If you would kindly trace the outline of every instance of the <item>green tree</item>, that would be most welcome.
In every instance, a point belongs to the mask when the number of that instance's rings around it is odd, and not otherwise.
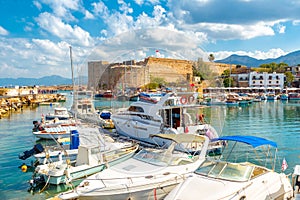
[[[230,75],[230,71],[231,70],[227,69],[223,71],[222,76],[223,77],[229,77]]]
[[[233,87],[234,82],[233,78],[229,77],[225,78],[224,77],[223,83],[224,87]]]
[[[286,85],[289,86],[290,86],[293,81],[294,81],[294,77],[292,73],[290,72],[285,72],[286,80]]]

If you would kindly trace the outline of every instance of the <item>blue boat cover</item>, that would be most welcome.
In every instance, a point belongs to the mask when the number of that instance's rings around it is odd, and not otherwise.
[[[235,135],[233,136],[225,136],[213,139],[211,140],[213,141],[224,140],[229,141],[233,141],[245,143],[250,145],[254,147],[255,148],[262,145],[270,145],[274,147],[277,147],[277,144],[275,142],[262,138],[254,136],[249,136]]]

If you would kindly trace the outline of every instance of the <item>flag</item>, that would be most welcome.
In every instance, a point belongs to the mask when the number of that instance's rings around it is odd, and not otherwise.
[[[208,129],[207,128],[206,135],[210,140],[214,138],[214,136],[212,132],[211,133],[210,129]]]
[[[284,171],[288,168],[288,165],[285,158],[284,158],[282,162],[281,170]]]

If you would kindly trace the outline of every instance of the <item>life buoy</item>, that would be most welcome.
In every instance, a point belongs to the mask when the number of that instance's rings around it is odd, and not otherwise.
[[[187,97],[186,96],[182,96],[180,99],[180,103],[182,104],[186,104],[187,102]]]
[[[189,95],[188,102],[191,103],[195,100],[193,99],[195,99],[193,95],[191,95],[190,97]]]

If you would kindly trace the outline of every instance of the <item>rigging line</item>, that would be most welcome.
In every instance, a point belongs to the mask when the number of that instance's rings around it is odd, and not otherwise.
[[[44,186],[39,192],[40,193],[42,193],[46,188],[46,187],[48,184],[51,176],[49,174],[47,181]]]

